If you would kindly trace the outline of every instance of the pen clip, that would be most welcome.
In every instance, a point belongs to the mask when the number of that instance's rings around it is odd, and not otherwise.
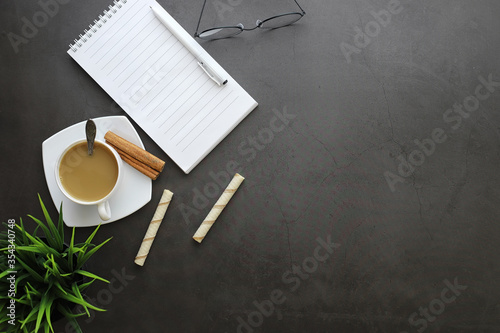
[[[200,61],[199,60],[198,64],[209,77],[220,86],[225,85],[227,82],[227,80],[223,81],[222,80],[221,78],[217,76],[211,68],[211,67],[204,63]]]

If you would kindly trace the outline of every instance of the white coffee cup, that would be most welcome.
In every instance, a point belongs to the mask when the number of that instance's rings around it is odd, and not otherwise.
[[[98,146],[101,145],[113,159],[116,163],[117,173],[115,182],[114,170],[112,176],[108,177],[98,170],[94,170],[90,167],[86,171],[99,173],[99,179],[104,179],[107,184],[107,188],[112,187],[110,191],[101,197],[90,199],[77,198],[74,194],[69,193],[71,190],[66,189],[61,178],[65,174],[69,175],[77,171],[83,164],[87,160],[88,156],[85,138],[72,143],[62,152],[57,161],[55,167],[55,174],[57,184],[62,193],[69,199],[77,204],[86,205],[97,205],[98,214],[103,221],[111,219],[111,211],[108,199],[113,195],[121,182],[122,174],[122,162],[120,157],[116,151],[108,144],[100,140],[95,140],[94,149]],[[89,191],[92,191],[93,182],[83,181],[79,188],[84,188]],[[86,148],[82,151],[81,147],[75,147],[84,143]],[[71,154],[64,158],[67,153]],[[71,148],[75,148],[74,150],[70,152]],[[109,168],[114,169],[114,166]]]

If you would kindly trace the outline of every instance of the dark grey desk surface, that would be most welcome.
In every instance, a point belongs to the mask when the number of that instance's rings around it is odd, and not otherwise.
[[[303,3],[307,15],[294,26],[269,32],[246,32],[233,39],[201,44],[260,104],[193,172],[185,176],[144,132],[137,128],[147,149],[167,161],[166,169],[153,184],[152,201],[128,218],[103,226],[97,240],[113,236],[113,240],[90,262],[89,269],[113,280],[114,285],[96,284],[87,294],[109,311],[80,321],[84,332],[238,332],[283,332],[500,332],[500,221],[500,148],[500,26],[498,1],[402,1],[400,5],[391,0],[317,0]],[[1,168],[2,182],[0,220],[41,213],[37,203],[37,192],[50,204],[41,158],[41,142],[59,130],[88,118],[125,114],[99,86],[66,53],[69,44],[104,9],[106,1],[62,1],[53,16],[43,23],[42,6],[36,1],[4,1],[0,4],[1,58],[0,108]],[[210,174],[224,171],[229,160],[237,162],[246,180],[201,246],[190,238],[211,207],[192,204],[197,191],[214,182]],[[257,17],[296,8],[292,0],[273,4],[235,0],[208,0],[203,26],[241,21],[250,27]],[[173,190],[175,196],[144,267],[135,266],[133,259],[164,187]],[[187,31],[194,32],[202,0],[159,1]],[[8,39],[9,32],[22,36],[23,24],[38,15],[42,23],[36,34],[18,45],[17,54]],[[272,125],[275,112],[286,112],[291,119],[278,129]],[[317,238],[335,242],[330,254],[319,247]],[[183,219],[182,204],[196,211]],[[69,331],[61,321],[56,332]],[[78,229],[80,239],[91,229]],[[369,41],[358,32],[368,33]]]

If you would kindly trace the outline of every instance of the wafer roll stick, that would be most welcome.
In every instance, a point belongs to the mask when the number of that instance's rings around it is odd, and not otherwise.
[[[221,196],[215,204],[205,219],[201,224],[193,237],[194,240],[201,243],[208,232],[220,214],[245,178],[241,176],[237,172]]]
[[[137,265],[143,266],[155,237],[168,207],[173,195],[171,191],[165,189],[151,221],[136,257],[134,261]]]

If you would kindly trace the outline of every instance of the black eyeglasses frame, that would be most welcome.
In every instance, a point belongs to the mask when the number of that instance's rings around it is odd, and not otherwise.
[[[199,28],[202,16],[204,12],[205,7],[207,0],[204,0],[203,6],[200,15],[194,35],[194,37],[206,40],[213,40],[227,38],[235,36],[245,31],[249,31],[254,30],[258,28],[269,29],[274,29],[287,26],[292,24],[296,22],[302,18],[306,13],[296,0],[294,0],[301,12],[290,12],[272,16],[263,20],[258,19],[256,22],[256,26],[252,28],[246,28],[240,23],[236,25],[232,26],[222,26],[210,28],[198,33]],[[283,25],[269,28],[265,27],[265,23],[276,19],[291,15],[296,15],[297,19]],[[215,30],[219,30],[222,29],[228,30],[233,28],[234,32],[219,38],[207,38],[201,37],[204,33]]]

